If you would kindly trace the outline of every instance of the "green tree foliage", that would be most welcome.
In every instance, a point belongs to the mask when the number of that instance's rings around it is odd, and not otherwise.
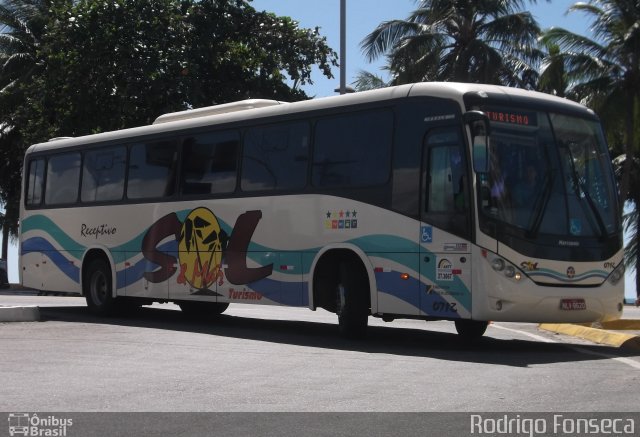
[[[17,221],[20,190],[21,165],[23,153],[20,132],[16,127],[17,119],[17,109],[23,105],[24,99],[23,86],[38,72],[42,65],[38,60],[38,51],[46,23],[48,2],[40,0],[26,0],[20,1],[6,0],[0,2],[0,204],[5,206],[5,214],[0,215],[0,227],[3,233],[1,257],[6,259],[9,235],[18,235]]]
[[[571,97],[595,109],[599,114],[610,131],[614,130],[625,132],[623,142],[628,149],[624,152],[633,153],[638,150],[634,124],[638,117],[638,102],[640,98],[640,3],[634,0],[593,0],[588,3],[577,3],[570,8],[569,12],[579,12],[588,16],[591,22],[594,39],[559,28],[551,28],[542,36],[541,41],[547,45],[555,45],[561,49],[553,55],[556,65],[562,65],[567,79],[567,91]],[[629,191],[628,177],[624,175],[623,192],[626,197]]]
[[[54,136],[62,135],[73,136],[146,124],[158,114],[184,105],[186,94],[182,63],[186,62],[187,27],[182,18],[181,4],[171,0],[145,0],[137,1],[117,0],[106,2],[98,1],[60,2],[52,8],[52,18],[49,22],[40,53],[45,65],[41,75],[29,86],[31,106],[41,111],[35,119],[49,125]]]
[[[337,56],[317,30],[303,29],[292,19],[254,10],[246,0],[50,0],[0,0],[0,61],[3,66],[0,72],[0,154],[0,204],[7,206],[6,222],[16,229],[22,157],[27,146],[57,136],[76,136],[148,124],[162,113],[250,98],[271,98],[285,100],[299,100],[308,98],[299,86],[312,82],[310,69],[315,65],[328,77],[332,77],[331,68],[337,64]]]
[[[86,0],[75,3],[64,3],[56,5],[41,52],[47,66],[41,78],[48,94],[42,95],[36,86],[43,114],[58,131],[57,135],[76,135],[146,124],[162,113],[247,98],[266,97],[287,100],[299,100],[307,97],[297,86],[311,81],[311,65],[319,65],[327,76],[331,76],[331,66],[336,64],[335,54],[316,32],[300,28],[289,18],[256,11],[244,1],[236,0],[213,1],[173,0],[119,0],[108,2]]]
[[[317,65],[326,77],[332,77],[331,66],[337,65],[335,53],[327,47],[325,38],[319,36],[318,29],[302,29],[289,17],[278,17],[268,12],[257,12],[247,6],[244,1],[215,2],[205,1],[192,4],[189,13],[189,39],[187,43],[187,60],[184,71],[191,80],[189,102],[195,107],[249,98],[269,98],[293,101],[308,98],[298,87],[311,82],[311,66]],[[287,85],[287,80],[292,82],[292,86]]]
[[[388,67],[394,77],[393,84],[426,81],[453,81],[487,83],[528,87],[536,76],[534,67],[540,56],[536,42],[540,29],[530,13],[521,11],[525,2],[517,0],[490,0],[486,1],[464,0],[421,0],[416,10],[405,20],[393,20],[382,23],[362,41],[361,45],[367,57],[372,60],[384,55],[388,60]]]

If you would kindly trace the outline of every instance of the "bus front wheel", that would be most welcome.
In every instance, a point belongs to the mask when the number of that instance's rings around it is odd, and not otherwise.
[[[465,319],[455,320],[455,325],[457,333],[461,336],[466,339],[475,339],[479,338],[483,336],[488,326],[489,322],[485,321],[481,321]]]
[[[85,296],[89,310],[94,314],[103,315],[111,314],[115,308],[115,299],[112,292],[112,285],[111,270],[107,262],[103,259],[94,259],[89,265],[84,283],[84,290]]]
[[[369,312],[365,283],[357,276],[358,268],[347,263],[340,263],[340,279],[337,287],[336,304],[336,311],[340,332],[345,338],[363,338],[366,334]]]

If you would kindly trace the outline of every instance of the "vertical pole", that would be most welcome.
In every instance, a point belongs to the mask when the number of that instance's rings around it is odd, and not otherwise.
[[[340,0],[340,94],[342,95],[346,93],[346,0]]]

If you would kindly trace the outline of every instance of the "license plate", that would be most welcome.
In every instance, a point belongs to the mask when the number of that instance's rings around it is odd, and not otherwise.
[[[584,299],[562,299],[560,305],[560,309],[563,310],[569,311],[574,310],[586,310],[586,303]]]

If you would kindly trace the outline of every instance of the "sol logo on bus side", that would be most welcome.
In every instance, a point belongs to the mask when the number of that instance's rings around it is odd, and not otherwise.
[[[190,212],[184,222],[180,233],[178,254],[180,271],[177,282],[181,284],[189,283],[192,287],[199,289],[205,289],[210,285],[217,281],[222,285],[224,277],[222,270],[222,250],[227,248],[228,238],[225,232],[221,230],[215,215],[208,208],[197,208]]]
[[[149,228],[142,241],[142,254],[148,260],[160,266],[160,269],[150,272],[144,272],[144,278],[153,283],[159,283],[167,280],[177,272],[176,263],[179,262],[180,270],[177,282],[183,284],[187,283],[200,290],[206,289],[217,281],[221,286],[225,277],[231,284],[242,285],[270,276],[273,268],[272,264],[256,268],[248,268],[246,264],[246,254],[253,234],[262,215],[262,211],[247,211],[237,218],[230,237],[221,229],[215,215],[209,209],[201,207],[191,211],[182,223],[174,212],[160,219]],[[173,235],[178,243],[178,260],[173,256],[157,249],[158,243]],[[223,274],[222,263],[224,257],[228,265]]]

